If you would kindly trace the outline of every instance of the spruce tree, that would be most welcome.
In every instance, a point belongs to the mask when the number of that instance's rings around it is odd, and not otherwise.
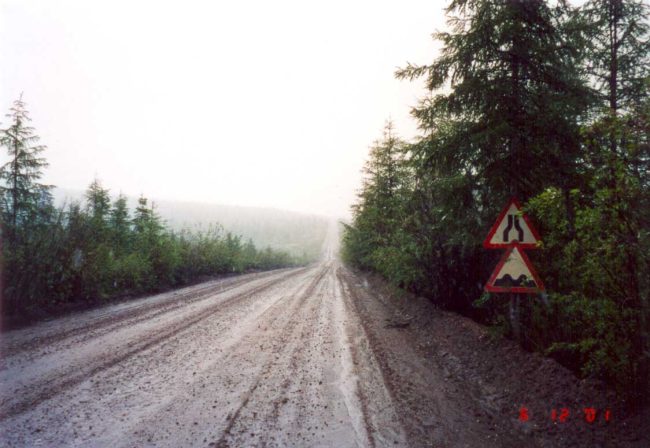
[[[386,257],[378,250],[394,245],[394,237],[403,220],[402,205],[405,198],[403,194],[409,179],[405,163],[405,143],[395,133],[392,122],[389,121],[385,126],[382,139],[375,141],[370,150],[369,158],[363,170],[364,176],[362,188],[358,196],[359,200],[352,208],[354,220],[353,226],[346,229],[347,253],[346,258],[362,267],[377,269]]]
[[[49,186],[39,183],[43,169],[48,165],[45,159],[40,156],[46,147],[38,144],[39,138],[29,124],[31,120],[21,96],[13,105],[7,115],[9,126],[0,130],[0,145],[6,148],[9,156],[9,161],[0,168],[0,205],[2,220],[2,282],[4,290],[0,294],[8,310],[19,310],[23,311],[43,299],[42,292],[51,281],[50,272],[56,264],[56,253],[59,224],[53,206]]]
[[[637,389],[649,388],[650,358],[648,354],[650,327],[649,238],[650,220],[647,205],[650,200],[648,167],[650,163],[650,150],[648,144],[648,103],[650,96],[650,33],[648,5],[638,0],[589,0],[583,8],[591,44],[588,48],[591,62],[588,67],[599,99],[594,115],[595,120],[585,127],[586,145],[590,159],[593,193],[582,214],[590,213],[593,217],[593,233],[599,234],[598,244],[585,253],[585,260],[589,263],[591,257],[601,260],[602,268],[614,279],[601,285],[602,294],[627,313],[628,331],[621,335],[632,343],[624,359],[627,373]]]
[[[572,177],[580,150],[578,140],[577,118],[582,112],[589,96],[576,68],[580,56],[565,33],[566,8],[562,5],[552,8],[542,0],[453,0],[447,10],[451,32],[440,32],[435,35],[444,45],[441,56],[430,65],[418,66],[410,64],[396,73],[398,78],[416,79],[425,75],[427,87],[431,92],[441,92],[424,99],[413,111],[422,128],[431,134],[437,134],[437,143],[428,149],[437,152],[429,157],[437,166],[433,170],[444,176],[462,175],[474,182],[475,196],[486,201],[502,203],[507,195],[516,195],[525,199],[537,193],[550,184],[559,184]]]
[[[38,212],[51,204],[50,186],[42,184],[38,182],[42,176],[42,170],[49,165],[41,155],[47,146],[37,144],[39,138],[34,132],[34,128],[29,126],[30,118],[21,95],[14,103],[6,117],[11,121],[8,127],[0,130],[0,145],[6,148],[10,160],[0,168],[0,179],[4,185],[0,185],[3,220],[8,229],[7,236],[9,244],[16,242],[21,233],[21,225],[28,223],[38,216]]]
[[[649,92],[647,83],[650,71],[649,7],[642,0],[590,0],[584,6],[583,11],[588,27],[589,43],[589,72],[593,79],[601,100],[601,105],[608,107],[614,116],[622,110],[629,112],[639,107],[648,96]]]
[[[376,141],[371,148],[368,161],[363,170],[365,176],[362,189],[359,197],[365,209],[364,214],[370,218],[374,227],[374,232],[378,238],[387,239],[398,221],[397,211],[399,202],[398,192],[405,178],[404,171],[404,142],[395,135],[393,123],[389,121],[384,127],[382,140]]]
[[[86,206],[87,212],[90,218],[90,222],[92,235],[96,243],[104,242],[107,236],[108,226],[108,221],[110,209],[110,199],[109,190],[103,188],[98,179],[95,179],[89,186],[85,194],[86,200]]]
[[[89,186],[85,194],[87,209],[91,218],[95,220],[103,222],[107,219],[110,207],[110,199],[109,190],[103,188],[99,180],[95,179]]]
[[[112,235],[114,249],[119,253],[127,249],[130,233],[129,211],[126,197],[121,193],[114,202],[110,211],[109,224]]]
[[[142,196],[138,200],[138,205],[135,210],[135,214],[133,220],[134,229],[136,234],[154,238],[163,230],[163,226],[159,217],[155,211],[155,206],[152,202],[151,206],[148,205],[148,199]]]

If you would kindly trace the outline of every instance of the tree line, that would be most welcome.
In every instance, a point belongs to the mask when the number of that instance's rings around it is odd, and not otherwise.
[[[446,9],[449,31],[434,34],[443,46],[439,56],[429,65],[408,64],[396,72],[398,79],[425,79],[428,94],[411,110],[422,135],[411,143],[400,139],[390,122],[381,138],[372,145],[360,194],[343,237],[343,256],[352,265],[379,273],[395,284],[430,298],[438,304],[489,324],[501,334],[512,334],[506,297],[484,292],[483,287],[501,254],[483,249],[481,242],[509,197],[518,197],[541,234],[542,246],[529,254],[546,286],[547,294],[526,297],[521,306],[521,342],[526,348],[550,355],[582,376],[605,379],[618,391],[641,401],[649,393],[650,353],[649,293],[650,289],[650,99],[648,6],[639,0],[591,0],[576,8],[564,1],[524,0],[452,0]]]
[[[86,189],[84,201],[75,201],[61,207],[55,207],[51,193],[52,186],[39,183],[48,162],[41,156],[46,147],[39,144],[22,96],[9,111],[7,127],[0,129],[0,143],[7,151],[9,159],[0,169],[0,208],[2,245],[0,303],[3,316],[28,316],[43,310],[51,311],[62,305],[72,303],[96,302],[118,296],[139,294],[182,285],[206,276],[294,266],[303,262],[283,251],[256,248],[250,239],[246,241],[215,224],[198,231],[174,231],[168,228],[157,213],[154,204],[141,196],[134,211],[129,210],[127,199],[122,193],[113,199],[97,179]]]

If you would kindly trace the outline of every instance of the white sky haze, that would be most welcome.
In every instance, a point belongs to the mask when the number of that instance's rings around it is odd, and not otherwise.
[[[424,93],[422,82],[396,81],[393,71],[407,62],[427,63],[435,59],[437,46],[430,34],[444,27],[443,1],[188,1],[0,0],[0,104],[3,116],[22,91],[50,164],[44,181],[65,188],[84,189],[96,175],[112,193],[142,194],[152,198],[272,207],[345,217],[360,185],[360,172],[372,141],[380,137],[384,122],[391,116],[400,134],[410,140],[418,131],[408,111]]]

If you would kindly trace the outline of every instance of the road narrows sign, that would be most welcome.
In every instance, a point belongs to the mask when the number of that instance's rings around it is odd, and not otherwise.
[[[527,293],[534,294],[539,293],[544,290],[544,286],[530,261],[524,252],[520,250],[521,244],[513,243],[502,256],[498,264],[489,279],[485,287],[485,291],[500,293]]]
[[[521,206],[516,198],[512,198],[501,212],[488,234],[483,244],[488,249],[506,249],[499,262],[485,286],[486,291],[496,293],[521,293],[536,294],[544,291],[544,286],[523,249],[537,249],[540,238],[538,233],[522,210]],[[511,309],[512,305],[513,295],[511,295]]]
[[[521,212],[521,206],[517,199],[512,198],[501,212],[495,223],[490,230],[483,244],[485,248],[495,249],[508,247],[516,242],[521,249],[535,249],[540,238],[538,233],[526,215]]]

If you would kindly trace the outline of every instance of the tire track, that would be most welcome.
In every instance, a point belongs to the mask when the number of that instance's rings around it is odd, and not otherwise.
[[[311,297],[331,267],[325,264],[304,291],[293,297],[289,309],[283,310],[271,320],[270,327],[283,317],[286,321],[274,341],[273,350],[267,355],[263,366],[257,374],[253,383],[244,394],[244,399],[232,415],[218,440],[210,444],[210,446],[225,447],[230,446],[228,440],[235,425],[241,422],[240,418],[243,410],[247,408],[255,392],[259,387],[263,379],[278,362],[276,356],[285,351],[298,324],[303,322],[302,316],[312,311],[303,307],[304,303]],[[301,345],[292,345],[289,356],[289,364],[296,358],[301,349]],[[280,398],[272,402],[271,419],[276,414],[280,404]],[[280,394],[289,387],[290,382],[287,378],[280,386]],[[310,308],[315,308],[319,303],[314,303]],[[260,319],[264,318],[263,314]]]
[[[74,328],[21,341],[14,345],[8,345],[2,348],[2,354],[3,358],[15,355],[26,350],[34,351],[39,348],[51,345],[79,335],[86,336],[77,342],[83,342],[103,335],[125,326],[135,324],[176,310],[185,306],[208,298],[217,293],[224,293],[253,280],[258,280],[278,273],[271,271],[252,278],[235,279],[225,285],[221,283],[200,288],[184,293],[173,295],[168,299],[158,303],[145,303],[128,307],[113,313],[105,314]],[[6,368],[3,361],[0,365],[0,371]],[[296,272],[304,272],[305,267]]]
[[[57,374],[57,378],[47,377],[30,386],[26,393],[20,394],[19,400],[12,403],[11,397],[0,402],[0,421],[18,415],[51,398],[79,384],[100,371],[110,368],[160,343],[211,316],[225,307],[235,304],[239,300],[245,297],[257,294],[304,271],[304,269],[291,272],[278,278],[269,281],[251,290],[243,292],[223,301],[205,308],[197,315],[189,316],[166,327],[163,330],[147,336],[132,344],[128,345],[115,353],[90,363],[90,367],[82,368],[73,365],[67,371]]]
[[[357,303],[361,300],[356,294],[348,281],[341,273],[342,267],[336,269],[336,278],[341,286],[341,290],[345,307],[349,310],[350,314],[354,315],[366,342],[370,357],[374,358],[377,365],[376,372],[379,382],[384,388],[388,396],[389,403],[389,407],[395,408],[395,389],[386,376],[384,370],[385,366],[382,366],[377,351],[377,347],[374,346],[371,334],[359,311]],[[370,408],[371,397],[367,393],[364,387],[357,387],[357,394],[370,447],[377,447],[376,433],[380,433],[380,428],[375,427],[373,420],[374,412]],[[355,344],[350,344],[350,349],[355,366],[360,365],[362,358],[359,347]],[[399,425],[403,428],[404,422],[399,413],[395,412],[396,416],[399,421]]]

